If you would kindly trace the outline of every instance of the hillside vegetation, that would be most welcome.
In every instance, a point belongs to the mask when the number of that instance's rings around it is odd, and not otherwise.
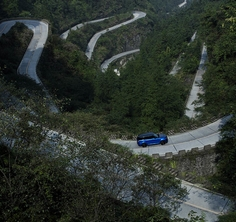
[[[7,135],[11,138],[22,138],[13,145],[18,148],[9,150],[6,144],[1,144],[0,162],[1,220],[6,221],[158,221],[185,221],[187,220],[170,218],[170,208],[164,209],[157,202],[168,189],[174,189],[177,198],[185,194],[180,185],[171,175],[163,175],[150,165],[146,168],[139,164],[144,173],[135,177],[135,184],[127,186],[126,182],[134,178],[130,172],[135,173],[134,165],[139,160],[127,150],[109,143],[105,131],[119,131],[136,134],[142,131],[165,131],[177,122],[190,122],[184,115],[185,104],[200,58],[200,54],[203,43],[207,45],[208,55],[207,68],[202,85],[204,92],[199,101],[205,104],[200,110],[203,115],[222,115],[233,114],[233,118],[222,130],[222,140],[216,145],[217,159],[217,173],[212,178],[212,183],[216,191],[226,194],[235,199],[236,152],[235,131],[236,126],[235,113],[235,43],[236,2],[231,0],[221,0],[193,1],[185,8],[179,10],[178,5],[181,1],[174,0],[100,1],[91,0],[81,1],[51,0],[47,1],[35,0],[8,1],[4,0],[0,2],[0,18],[22,17],[46,19],[50,24],[50,34],[38,66],[37,72],[44,84],[59,106],[61,113],[57,115],[49,113],[46,107],[41,88],[28,79],[17,75],[16,70],[32,35],[25,25],[18,24],[8,33],[0,38],[0,71],[3,78],[1,84],[1,110],[16,117],[17,121],[3,115],[0,125],[1,139]],[[77,144],[71,144],[71,156],[59,155],[54,158],[44,153],[53,148],[63,153],[63,144],[58,144],[52,141],[47,144],[48,149],[42,150],[42,145],[47,137],[41,134],[44,127],[64,133],[86,142],[86,149],[77,150]],[[93,34],[121,21],[130,19],[133,10],[146,11],[147,17],[106,34],[98,40],[91,62],[85,55],[85,46]],[[125,60],[125,66],[115,63],[104,74],[100,70],[100,64],[106,59],[121,52],[139,47],[140,53]],[[82,30],[71,32],[66,42],[58,36],[73,25],[90,20],[117,15],[121,16],[107,22],[85,26]],[[125,192],[131,187],[135,197],[134,201],[126,202],[119,200],[118,192]],[[170,70],[180,56],[182,68],[176,76],[169,75]],[[19,104],[16,97],[33,110],[17,109],[14,105]],[[149,197],[147,207],[141,204],[143,191]],[[221,216],[220,221],[230,221],[236,217],[232,214],[228,218]],[[117,156],[99,152],[100,148],[117,154]],[[194,42],[189,44],[191,37],[197,30],[197,36]],[[117,184],[126,185],[125,189],[117,190]],[[120,77],[114,72],[114,67],[120,70]],[[101,171],[107,176],[101,183]],[[199,221],[203,218],[193,218],[189,221]],[[34,121],[35,126],[28,125],[28,121]],[[79,156],[85,159],[73,162]],[[79,172],[81,177],[75,176]],[[12,98],[9,94],[17,96]],[[87,168],[86,163],[92,168]],[[148,181],[144,186],[143,181]]]
[[[234,162],[236,159],[235,126],[236,97],[235,99],[236,87],[236,80],[235,69],[236,65],[235,56],[235,52],[236,46],[234,40],[236,36],[235,32],[236,28],[235,24],[236,18],[236,2],[227,0],[225,4],[212,4],[208,7],[202,18],[202,25],[204,28],[202,31],[207,44],[209,61],[202,85],[205,89],[205,93],[201,98],[204,102],[203,112],[216,113],[221,113],[225,115],[233,114],[233,115],[230,121],[226,124],[222,130],[222,140],[220,140],[216,147],[218,157],[216,161],[218,168],[218,172],[216,176],[218,182],[214,181],[216,189],[229,195],[235,198],[235,192],[236,182],[235,178],[236,172],[236,168]]]
[[[28,1],[23,4],[15,2],[8,4],[3,0],[2,5],[2,15],[9,16],[22,16],[22,13],[33,18],[41,17],[50,21],[52,33],[49,37],[39,64],[37,72],[47,89],[57,98],[64,101],[62,111],[73,112],[80,110],[88,110],[94,114],[104,117],[108,125],[115,125],[119,128],[135,133],[141,130],[152,129],[156,131],[163,130],[167,124],[176,118],[182,118],[184,111],[184,104],[188,91],[184,82],[178,80],[175,85],[175,79],[167,75],[178,55],[184,51],[198,24],[197,13],[182,13],[178,15],[182,21],[172,18],[177,12],[179,1],[161,1],[153,6],[150,2],[126,2],[120,7],[120,2],[114,2],[109,6],[109,10],[104,9],[104,4],[91,1],[80,3],[81,10],[90,17],[80,14],[75,17],[76,2],[60,1],[57,5],[53,0],[43,4],[38,1]],[[144,46],[140,56],[146,57],[143,61],[142,57],[136,60],[140,62],[138,75],[132,70],[127,70],[119,79],[112,71],[102,75],[99,68],[102,61],[117,53],[141,47],[141,42]],[[131,17],[133,9],[146,11],[148,16],[133,23],[111,32],[100,38],[96,46],[92,61],[88,62],[84,52],[85,46],[92,35],[99,31],[107,28]],[[82,30],[85,35],[80,41],[81,31],[72,32],[67,41],[60,40],[59,35],[63,29],[57,28],[76,23],[114,15],[113,24],[107,21],[102,24],[97,23],[90,26],[85,26]],[[177,89],[178,93],[172,98],[173,103],[160,112],[169,114],[160,122],[159,120],[163,118],[163,114],[156,114],[160,117],[151,116],[155,109],[161,109],[163,101]],[[131,88],[123,84],[131,85],[134,81],[141,86],[131,86],[139,91],[132,92],[133,98],[129,98]],[[156,94],[157,86],[158,92],[155,103],[148,108],[146,104]],[[120,89],[122,95],[131,101],[119,102]],[[175,27],[186,22],[179,30],[171,30]],[[170,83],[168,91],[173,91],[167,93],[165,87],[166,82]],[[146,59],[159,62],[159,64],[154,62],[144,62]],[[144,87],[149,85],[149,80],[153,83],[153,87]],[[166,34],[160,34],[162,29],[166,29]],[[174,104],[178,104],[178,108],[173,109]],[[94,12],[89,14],[92,7]],[[200,50],[196,57],[200,57]],[[146,72],[149,72],[149,77],[147,78]],[[122,78],[129,78],[124,82]],[[162,85],[161,89],[156,84]],[[164,95],[163,99],[158,95]],[[142,107],[146,107],[141,113]],[[154,78],[158,83],[153,82]],[[142,54],[147,50],[147,54]],[[168,16],[167,12],[172,14]],[[147,70],[146,63],[149,66]],[[116,41],[112,41],[115,37]]]

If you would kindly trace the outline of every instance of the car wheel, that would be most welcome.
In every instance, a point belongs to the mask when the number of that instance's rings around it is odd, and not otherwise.
[[[164,145],[165,143],[165,141],[161,141],[161,145]]]
[[[143,142],[142,147],[146,147],[148,145],[144,143]]]

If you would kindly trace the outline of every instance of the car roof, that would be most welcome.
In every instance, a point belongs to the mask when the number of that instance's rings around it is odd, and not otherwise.
[[[146,132],[148,133],[139,134],[138,137],[142,137],[149,136],[154,134],[156,133],[150,132]]]

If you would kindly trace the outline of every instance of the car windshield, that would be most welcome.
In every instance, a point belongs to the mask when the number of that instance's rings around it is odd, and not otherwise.
[[[159,137],[159,134],[155,134],[154,132],[155,137]]]

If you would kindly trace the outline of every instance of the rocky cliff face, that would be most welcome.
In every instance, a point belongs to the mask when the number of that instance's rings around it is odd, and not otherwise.
[[[131,51],[129,50],[139,49],[141,42],[141,35],[139,34],[138,34],[131,36],[127,36],[125,39],[122,49],[124,51]]]

